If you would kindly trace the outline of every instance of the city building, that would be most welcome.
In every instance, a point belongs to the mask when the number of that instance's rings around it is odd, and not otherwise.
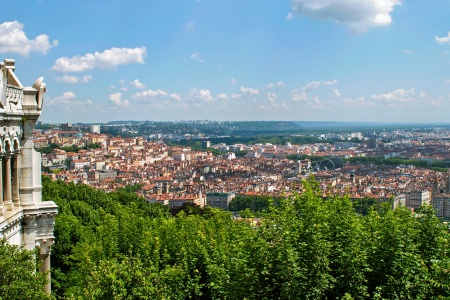
[[[101,133],[100,130],[100,125],[91,125],[90,127],[90,131],[91,133],[95,133],[99,134]]]
[[[214,208],[218,208],[226,210],[228,210],[228,206],[229,204],[235,196],[235,194],[233,193],[223,193],[213,192],[211,193],[206,193],[206,204]]]
[[[46,86],[42,77],[36,80],[32,87],[24,87],[14,73],[15,69],[15,61],[7,59],[0,65],[1,74],[0,83],[0,175],[0,238],[5,238],[10,244],[24,246],[28,251],[38,248],[39,258],[43,263],[40,271],[47,272],[49,282],[45,289],[50,294],[50,254],[54,239],[53,233],[57,208],[56,204],[52,201],[42,201],[41,168],[41,155],[34,150],[33,139],[33,129],[41,113]]]

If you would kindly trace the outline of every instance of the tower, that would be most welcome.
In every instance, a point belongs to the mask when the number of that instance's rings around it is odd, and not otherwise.
[[[41,271],[47,272],[49,281],[45,292],[50,293],[50,262],[50,254],[54,239],[53,233],[55,217],[57,213],[57,205],[52,201],[42,201],[41,169],[41,155],[34,150],[33,139],[33,129],[40,116],[46,87],[42,77],[36,80],[32,87],[24,87],[14,73],[15,69],[15,60],[6,59],[0,65],[0,200],[0,238],[4,238],[12,245],[23,245],[25,249],[32,250],[38,248],[39,258],[42,262]]]

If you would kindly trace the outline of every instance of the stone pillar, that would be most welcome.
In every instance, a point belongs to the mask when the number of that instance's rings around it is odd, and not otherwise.
[[[4,205],[7,211],[11,211],[12,209],[13,204],[12,200],[11,181],[11,154],[7,152],[3,158],[3,175],[4,173],[3,180],[3,195]]]
[[[1,156],[0,158],[0,193],[0,217],[4,215],[4,211],[3,194],[3,160]]]
[[[12,197],[14,204],[15,207],[20,207],[20,203],[19,184],[19,157],[17,153],[16,153],[12,156],[11,160],[12,170]]]
[[[36,164],[39,169],[40,167],[40,161],[36,163],[34,157],[33,136],[34,120],[28,120],[23,123],[23,137],[20,141],[20,173],[19,171],[20,177],[19,181],[20,189],[19,188],[21,206],[23,207],[35,205],[38,201],[34,197],[34,193],[42,187],[35,183],[40,182],[40,178],[34,178],[34,173],[33,171]]]
[[[50,238],[51,239],[47,239],[37,240],[36,245],[39,249],[39,261],[41,262],[40,271],[46,275],[47,279],[47,284],[45,287],[45,292],[48,294],[52,293],[51,292],[51,285],[50,260],[51,248],[54,243],[54,239]]]

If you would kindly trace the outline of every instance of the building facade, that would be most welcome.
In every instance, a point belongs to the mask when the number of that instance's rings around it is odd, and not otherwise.
[[[25,249],[32,250],[38,247],[40,260],[43,262],[41,270],[45,272],[50,271],[50,254],[54,239],[53,233],[57,207],[53,201],[42,201],[41,168],[41,155],[33,149],[33,129],[41,113],[46,87],[42,77],[37,80],[32,87],[24,87],[14,73],[15,69],[15,60],[5,60],[0,65],[0,191],[0,237],[5,239],[12,245],[22,245]],[[50,294],[50,272],[48,272],[49,282],[45,290]]]
[[[233,193],[225,193],[216,192],[212,193],[207,193],[206,196],[206,204],[214,208],[218,208],[226,210],[228,210],[229,203],[230,203],[235,196],[235,194]]]

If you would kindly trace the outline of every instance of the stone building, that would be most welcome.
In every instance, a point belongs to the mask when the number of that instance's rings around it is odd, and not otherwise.
[[[44,262],[40,270],[45,271],[50,271],[50,254],[54,239],[53,231],[57,207],[53,201],[42,201],[41,169],[41,155],[33,149],[33,129],[41,113],[46,87],[42,77],[37,80],[32,87],[24,87],[14,73],[15,69],[15,60],[6,59],[0,66],[0,194],[0,238],[4,238],[12,245],[23,245],[25,249],[32,250],[38,247],[40,260]],[[45,292],[51,293],[50,279]]]

